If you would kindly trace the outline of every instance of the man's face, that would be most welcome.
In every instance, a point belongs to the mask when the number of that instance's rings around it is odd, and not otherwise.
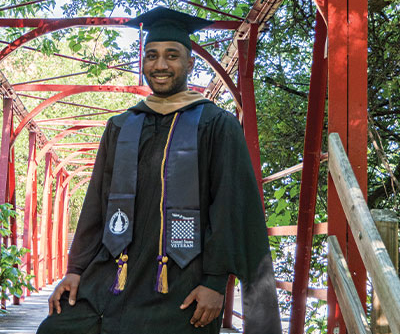
[[[168,41],[166,42],[151,42],[146,45],[145,50],[145,55],[143,63],[143,73],[147,82],[155,95],[159,97],[167,97],[182,91],[187,90],[187,80],[188,74],[192,71],[194,64],[194,58],[190,56],[188,50],[180,42]]]

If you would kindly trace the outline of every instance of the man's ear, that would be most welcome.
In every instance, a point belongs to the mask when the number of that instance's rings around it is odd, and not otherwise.
[[[188,60],[188,73],[190,74],[193,70],[195,62],[195,57],[191,56],[190,56]]]

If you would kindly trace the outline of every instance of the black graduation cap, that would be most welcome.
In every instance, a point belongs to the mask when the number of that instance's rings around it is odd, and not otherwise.
[[[160,6],[145,13],[125,23],[126,25],[139,28],[141,22],[143,25],[143,29],[148,32],[145,42],[145,44],[156,41],[174,41],[179,42],[190,50],[192,49],[189,35],[213,23],[213,21],[211,21],[196,17]]]

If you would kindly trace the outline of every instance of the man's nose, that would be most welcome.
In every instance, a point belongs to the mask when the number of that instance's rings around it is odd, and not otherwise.
[[[158,58],[155,64],[155,69],[160,70],[164,70],[168,68],[168,64],[165,58],[163,57],[158,57]]]

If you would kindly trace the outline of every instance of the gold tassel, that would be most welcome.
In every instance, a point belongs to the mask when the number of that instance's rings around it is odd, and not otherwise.
[[[167,266],[168,258],[167,256],[163,256],[162,259],[162,268],[161,273],[159,279],[159,292],[163,293],[164,294],[168,293],[168,285]]]
[[[118,289],[121,291],[123,291],[126,283],[127,277],[127,265],[128,257],[127,255],[123,255],[122,257],[121,255],[121,260],[125,263],[123,263],[121,271],[118,278]]]

